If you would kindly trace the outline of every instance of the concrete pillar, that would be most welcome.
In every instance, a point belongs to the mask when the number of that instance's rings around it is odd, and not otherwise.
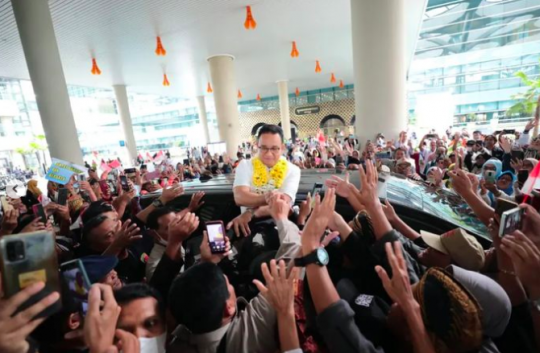
[[[22,0],[12,0],[12,6],[15,17],[36,99],[49,150],[51,156],[72,162],[82,164],[83,159],[66,84],[49,8],[48,1]]]
[[[234,57],[230,55],[217,55],[209,58],[208,59],[213,90],[218,126],[220,140],[226,142],[227,153],[231,156],[235,156],[241,143],[240,132],[240,127],[237,104],[237,89],[234,65]]]
[[[356,119],[355,127],[356,135],[364,147],[367,140],[374,141],[378,132],[384,133],[387,139],[397,139],[400,131],[406,128],[407,124],[406,91],[406,47],[405,0],[351,0],[352,33]]]
[[[207,116],[205,101],[205,97],[203,96],[199,96],[197,97],[198,105],[199,117],[201,125],[205,139],[205,144],[211,143],[210,139],[208,123]]]
[[[285,140],[291,140],[291,127],[289,106],[288,85],[287,81],[283,80],[277,82],[278,86],[279,101],[280,107],[281,122],[281,126],[283,130]]]
[[[116,103],[120,118],[120,124],[123,132],[125,144],[127,149],[129,159],[132,164],[137,158],[137,149],[129,106],[126,87],[125,85],[113,85],[114,90],[115,94]]]

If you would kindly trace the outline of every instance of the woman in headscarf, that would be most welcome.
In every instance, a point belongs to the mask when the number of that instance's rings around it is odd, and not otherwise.
[[[481,184],[488,192],[482,195],[485,201],[492,206],[496,206],[497,198],[502,198],[511,201],[515,201],[515,196],[516,191],[514,188],[514,184],[516,180],[515,174],[510,171],[506,171],[498,175],[496,183],[489,183],[485,181],[481,181]]]
[[[22,202],[26,205],[28,209],[31,209],[33,205],[41,203],[42,197],[42,193],[40,189],[38,187],[38,181],[33,179],[27,182],[27,189],[26,196],[22,198]]]

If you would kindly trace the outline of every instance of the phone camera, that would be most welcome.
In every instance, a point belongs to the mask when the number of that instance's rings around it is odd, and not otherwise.
[[[7,243],[6,247],[7,257],[10,262],[20,261],[25,259],[25,251],[24,242],[20,240],[16,240],[18,241],[14,241]]]

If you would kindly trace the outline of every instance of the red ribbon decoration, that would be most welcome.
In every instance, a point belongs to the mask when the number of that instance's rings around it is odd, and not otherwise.
[[[297,49],[296,43],[294,40],[292,43],[292,50],[290,55],[292,56],[290,57],[297,58],[299,55],[299,53]]]
[[[322,71],[321,68],[319,61],[318,59],[316,62],[316,66],[315,71],[316,73],[320,73]]]
[[[246,15],[246,19],[244,25],[247,31],[248,30],[253,29],[253,30],[256,28],[257,24],[253,17],[251,10],[251,6],[246,6],[247,13]]]
[[[101,75],[101,71],[98,66],[95,58],[92,58],[92,64],[91,73],[94,75]]]
[[[158,35],[157,40],[157,46],[155,52],[157,56],[164,56],[166,55],[166,51],[163,46],[161,40],[161,39]]]
[[[212,93],[213,91],[212,87],[210,83],[211,82],[208,82],[207,87],[207,93]]]
[[[170,83],[168,79],[166,74],[164,74],[163,77],[163,86],[167,86],[166,87],[170,86]]]

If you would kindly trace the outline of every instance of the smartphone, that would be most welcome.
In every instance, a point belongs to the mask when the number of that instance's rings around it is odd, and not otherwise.
[[[527,170],[521,170],[518,172],[518,176],[517,176],[519,184],[522,185],[526,182],[529,177],[529,171]]]
[[[188,166],[189,166],[190,162],[189,164],[189,159],[184,159],[183,161],[183,165]]]
[[[315,204],[315,198],[318,193],[319,195],[323,188],[323,184],[321,183],[315,183],[311,192],[311,197],[312,199],[311,204],[311,208],[314,208]]]
[[[496,181],[496,171],[488,170],[484,172],[484,177],[486,181],[486,182],[494,184]]]
[[[514,202],[501,198],[497,198],[495,211],[501,218],[503,213],[509,210],[511,210],[518,207],[518,204]]]
[[[208,237],[209,244],[211,252],[214,254],[224,253],[226,250],[225,234],[225,229],[224,225],[222,221],[210,221],[206,222],[206,226]]]
[[[513,150],[511,153],[512,159],[518,159],[522,160],[525,159],[525,152],[521,150]]]
[[[3,211],[5,212],[13,209],[13,206],[8,203],[6,196],[2,196],[1,195],[0,200],[2,207]]]
[[[127,177],[125,175],[121,175],[120,177],[120,181],[121,185],[123,191],[129,191],[129,186]]]
[[[83,316],[86,316],[88,305],[88,295],[90,290],[91,284],[87,275],[84,265],[80,259],[69,261],[60,265],[60,269],[61,277],[64,282],[69,294],[75,302],[79,306]]]
[[[45,224],[47,223],[47,217],[42,204],[36,204],[32,206],[33,212],[35,216],[40,217],[41,222]]]
[[[83,174],[79,174],[78,176],[78,180],[81,181],[86,181],[86,176]]]
[[[375,158],[381,160],[386,159],[390,159],[391,157],[391,153],[389,152],[380,152],[375,154]]]
[[[45,287],[39,292],[20,305],[16,312],[24,310],[36,303],[53,292],[61,293],[57,257],[55,249],[55,235],[50,232],[40,231],[36,232],[8,235],[0,238],[0,264],[4,296],[8,298],[11,297],[25,288],[37,282],[41,281],[45,283]],[[61,300],[58,301],[37,315],[36,318],[46,317],[60,311],[62,307]]]
[[[505,129],[501,132],[504,134],[515,134],[516,130],[514,129]]]
[[[123,172],[127,175],[125,176],[131,177],[135,176],[136,170],[136,168],[127,168],[123,170],[125,171]]]
[[[437,137],[433,134],[427,134],[426,137],[427,139],[431,139]]]
[[[504,236],[512,233],[517,230],[521,229],[522,220],[523,212],[524,210],[519,208],[515,208],[504,212],[501,217],[501,221],[499,231],[499,237],[504,237]]]
[[[62,206],[65,206],[67,203],[68,196],[68,192],[69,192],[67,188],[62,188],[58,190],[58,192],[57,203]]]

